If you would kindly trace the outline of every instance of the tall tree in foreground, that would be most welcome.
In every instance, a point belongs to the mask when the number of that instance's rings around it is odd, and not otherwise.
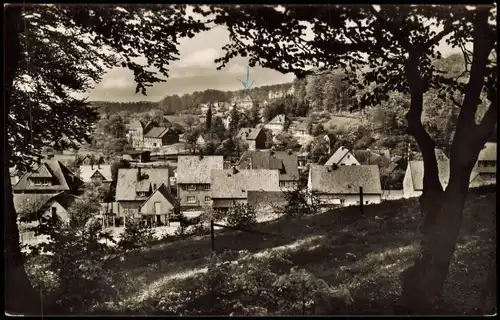
[[[411,96],[410,105],[406,115],[408,131],[416,140],[422,153],[424,164],[423,193],[420,199],[423,217],[421,251],[414,264],[402,273],[402,304],[416,312],[428,311],[431,303],[442,296],[443,288],[458,237],[471,171],[484,144],[495,133],[497,120],[496,7],[492,5],[468,6],[409,5],[397,6],[356,5],[352,6],[330,5],[326,6],[289,6],[280,10],[271,6],[247,7],[212,6],[211,13],[215,15],[213,23],[229,27],[231,43],[225,46],[226,56],[218,60],[221,69],[232,58],[238,55],[248,56],[250,66],[259,65],[285,73],[293,72],[298,78],[308,75],[310,65],[321,72],[340,68],[346,75],[345,80],[363,92],[359,106],[377,105],[388,98],[390,93],[399,92]],[[442,97],[453,100],[460,110],[451,147],[449,184],[444,191],[439,178],[434,150],[436,143],[423,126],[421,119],[425,94],[431,89],[437,89]],[[445,37],[448,44],[461,49],[466,61],[466,85],[455,78],[446,77],[431,61],[442,56],[437,46]],[[305,33],[307,23],[313,24],[314,39],[306,40]],[[472,51],[466,46],[472,42]]]
[[[205,26],[186,15],[184,6],[140,5],[103,6],[99,5],[10,5],[4,11],[4,21],[5,101],[4,105],[7,122],[3,127],[3,144],[9,148],[3,154],[5,219],[6,291],[5,305],[7,312],[41,314],[40,295],[32,289],[24,269],[24,263],[20,250],[19,239],[8,169],[9,165],[28,168],[44,144],[59,141],[64,134],[71,141],[85,140],[89,135],[90,127],[96,116],[86,100],[76,98],[71,94],[77,92],[83,93],[90,88],[93,82],[99,82],[106,68],[122,66],[131,69],[137,84],[136,92],[146,93],[146,89],[157,82],[164,81],[157,72],[147,69],[152,66],[159,70],[159,74],[168,77],[168,64],[178,56],[177,44],[180,37],[192,37],[198,31],[206,30]],[[140,63],[135,60],[141,56],[146,57],[146,63]],[[59,149],[72,146],[55,145]]]

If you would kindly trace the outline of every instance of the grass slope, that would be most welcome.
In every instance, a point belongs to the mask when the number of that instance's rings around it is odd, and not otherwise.
[[[220,252],[226,250],[247,250],[251,253],[262,256],[271,251],[286,251],[294,265],[301,267],[335,287],[346,288],[355,305],[356,313],[368,314],[373,313],[380,314],[391,313],[391,304],[397,297],[400,291],[398,275],[417,256],[419,235],[416,231],[419,223],[418,200],[410,199],[382,203],[365,207],[365,214],[360,216],[358,207],[349,207],[296,220],[282,219],[257,225],[256,230],[278,233],[280,237],[265,236],[226,230],[218,231],[216,235],[216,249]],[[479,313],[485,308],[481,294],[488,286],[495,286],[495,282],[488,278],[488,271],[495,263],[496,237],[495,227],[496,209],[496,198],[493,192],[485,194],[471,194],[468,200],[461,234],[445,292],[446,304],[441,312],[445,313],[466,314]],[[159,244],[143,252],[128,254],[120,264],[130,278],[134,280],[134,285],[129,288],[128,295],[123,297],[123,307],[130,311],[143,309],[144,304],[154,305],[163,292],[170,290],[181,281],[188,281],[198,273],[206,271],[206,257],[211,255],[211,243],[209,235],[195,237],[171,243]],[[496,293],[496,288],[491,288]]]

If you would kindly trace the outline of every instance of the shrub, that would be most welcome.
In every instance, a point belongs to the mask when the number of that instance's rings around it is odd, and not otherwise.
[[[151,227],[147,226],[142,219],[136,218],[129,218],[126,222],[124,231],[118,244],[119,247],[125,250],[129,250],[139,248],[144,246],[155,240],[155,230]]]
[[[43,222],[38,228],[37,232],[49,236],[49,241],[32,247],[32,252],[30,256],[30,262],[25,266],[35,289],[43,293],[44,308],[49,312],[56,314],[64,313],[79,314],[91,311],[106,302],[117,303],[120,295],[115,283],[125,283],[115,270],[109,269],[106,261],[116,253],[115,249],[106,245],[102,240],[106,239],[114,242],[110,234],[101,231],[100,226],[95,223],[88,223],[85,227],[72,229],[62,229]],[[38,253],[52,253],[42,256]]]
[[[291,189],[284,191],[284,196],[286,201],[284,206],[276,209],[288,217],[300,217],[304,215],[313,214],[319,212],[319,200],[316,195],[311,193],[307,188],[307,180],[305,176],[300,176],[299,182],[297,186]]]
[[[247,204],[236,204],[231,208],[227,217],[227,222],[229,226],[238,227],[247,227],[252,225],[256,223],[257,221],[256,217],[256,213],[253,207]]]
[[[327,314],[344,311],[345,303],[339,299],[333,289],[322,280],[304,270],[294,268],[285,253],[272,252],[262,258],[257,258],[245,251],[241,251],[235,258],[234,252],[226,252],[212,256],[208,262],[207,272],[185,281],[179,282],[169,287],[169,291],[164,294],[157,305],[152,308],[173,315],[309,315]]]

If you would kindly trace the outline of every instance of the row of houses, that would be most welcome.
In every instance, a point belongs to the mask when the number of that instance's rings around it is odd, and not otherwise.
[[[228,168],[225,164],[223,156],[179,155],[175,165],[146,162],[138,163],[129,168],[120,168],[117,172],[115,202],[111,205],[107,205],[104,213],[112,216],[117,225],[123,224],[126,218],[131,216],[147,218],[158,224],[169,224],[171,211],[177,206],[188,215],[195,215],[209,207],[220,210],[226,210],[236,203],[248,203],[255,205],[266,196],[254,196],[268,194],[270,198],[283,200],[283,192],[296,186],[299,181],[299,156],[295,151],[247,150],[236,164]],[[384,191],[381,186],[379,164],[361,164],[350,150],[341,146],[324,165],[310,164],[307,178],[307,189],[324,205],[344,206],[360,204],[360,192],[362,188],[364,204],[380,203],[384,198]],[[67,207],[76,199],[78,190],[83,183],[97,180],[106,183],[112,183],[111,166],[102,164],[81,165],[78,174],[74,174],[58,160],[47,159],[32,172],[23,175],[13,188],[15,209],[20,210],[28,203],[37,203],[43,212],[67,217]],[[496,143],[488,143],[480,154],[471,176],[471,188],[496,182]],[[402,196],[409,198],[418,196],[422,193],[423,177],[423,161],[409,161],[403,184]],[[438,162],[441,184],[446,187],[449,175],[449,160],[439,152]]]
[[[182,135],[189,127],[182,116],[164,116],[164,118],[169,125],[168,127],[160,126],[153,121],[145,123],[138,120],[132,121],[128,126],[127,138],[132,146],[137,149],[150,149],[159,148],[177,143],[183,139]],[[264,149],[266,138],[263,128],[270,130],[274,136],[284,131],[288,130],[296,135],[303,136],[307,136],[307,124],[303,121],[292,121],[285,114],[280,114],[266,123],[260,125],[256,128],[242,128],[237,135],[248,143],[251,150]],[[196,143],[198,148],[203,147],[207,141],[207,136],[200,135]],[[221,116],[227,130],[231,121],[231,113],[219,116]],[[196,121],[203,121],[202,116]]]

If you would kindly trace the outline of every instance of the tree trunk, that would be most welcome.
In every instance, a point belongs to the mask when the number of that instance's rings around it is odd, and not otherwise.
[[[419,80],[417,64],[408,63],[408,75],[412,89],[412,98],[410,110],[408,114],[409,128],[421,148],[424,159],[424,192],[421,198],[421,210],[424,215],[424,222],[421,230],[423,237],[421,244],[420,254],[413,265],[401,274],[402,288],[402,303],[412,311],[421,313],[432,312],[431,304],[441,298],[450,263],[453,257],[462,221],[464,207],[468,192],[470,175],[481,149],[495,131],[497,111],[496,98],[491,104],[485,115],[478,125],[474,122],[479,100],[487,74],[488,57],[495,42],[488,37],[488,10],[479,13],[474,24],[474,39],[473,58],[469,82],[468,82],[451,149],[449,183],[444,193],[437,188],[439,183],[433,145],[432,141],[421,125],[420,117],[422,109],[421,101],[418,89],[418,83],[414,79]],[[491,97],[496,97],[496,88],[494,93]]]
[[[24,266],[24,260],[20,248],[20,239],[17,224],[16,214],[13,203],[12,186],[10,182],[9,166],[10,152],[11,148],[7,147],[3,155],[4,192],[5,228],[5,265],[6,269],[5,274],[5,311],[12,314],[29,314],[36,315],[41,314],[41,295],[34,290],[27,276]],[[22,6],[11,5],[4,10],[5,26],[4,48],[5,60],[5,102],[4,106],[5,118],[6,120],[9,113],[10,99],[12,92],[13,83],[20,58],[21,49],[19,41],[22,25]],[[8,146],[7,127],[7,123],[4,123],[2,133],[4,146]]]

